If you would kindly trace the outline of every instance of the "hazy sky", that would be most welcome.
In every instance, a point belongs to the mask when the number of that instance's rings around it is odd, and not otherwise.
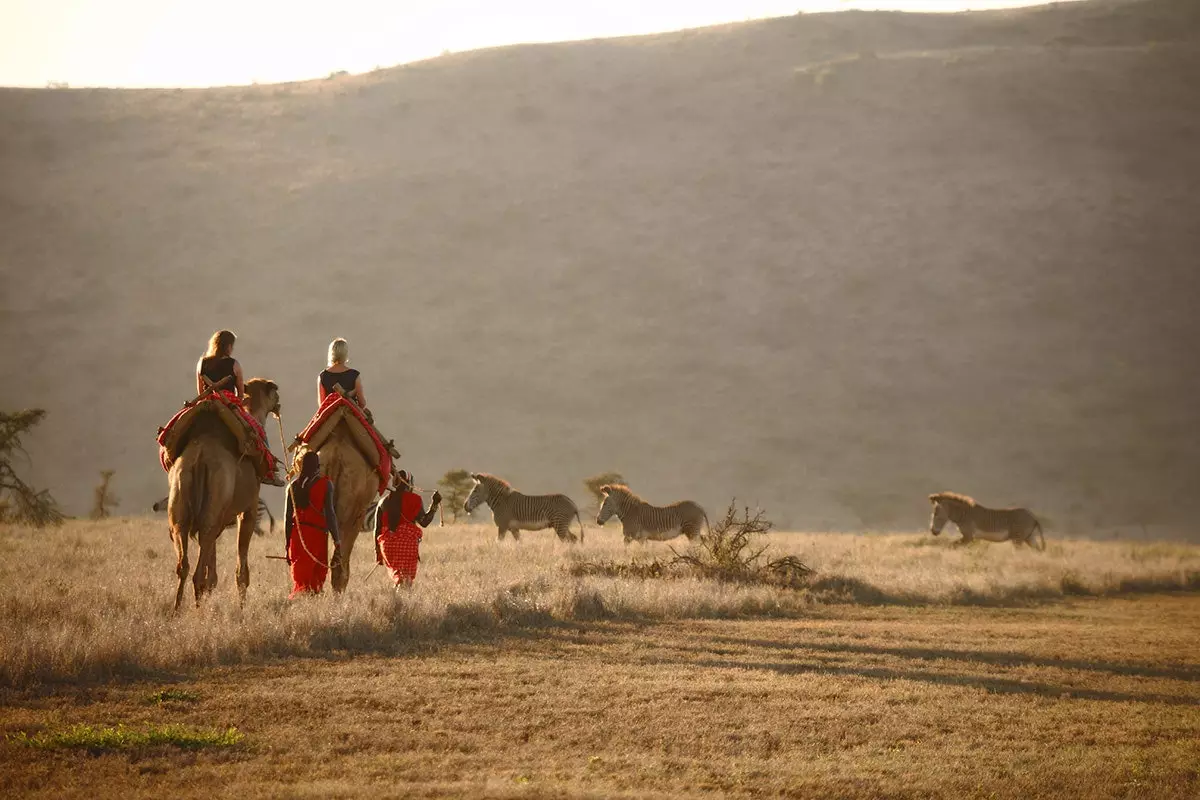
[[[455,51],[522,42],[551,41],[656,32],[762,17],[853,8],[886,8],[925,11],[951,11],[1035,4],[1010,0],[730,0],[330,0],[318,3],[301,0],[0,0],[0,86],[43,86],[52,81],[78,86],[197,86],[281,81],[321,77],[335,70],[358,72]]]

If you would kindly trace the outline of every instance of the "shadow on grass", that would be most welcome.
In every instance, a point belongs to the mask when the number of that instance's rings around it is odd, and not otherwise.
[[[714,635],[705,640],[734,645],[782,650],[799,653],[812,652],[886,656],[929,661],[947,660],[969,662],[1002,667],[1037,667],[1100,672],[1118,675],[1191,681],[1200,681],[1200,667],[1185,666],[1173,667],[1160,667],[1148,665],[1076,659],[1063,659],[1007,652],[956,650],[947,648],[887,647],[841,643],[791,643],[780,641],[760,640]]]
[[[1135,702],[1196,707],[1196,698],[1149,693],[1137,693],[1079,688],[1022,680],[877,667],[855,667],[828,663],[812,664],[705,659],[690,660],[672,659],[660,659],[658,663],[683,667],[766,671],[782,675],[791,675],[815,673],[881,680],[903,680],[948,686],[982,689],[990,693],[1035,695],[1061,699],[1080,699],[1113,702]]]

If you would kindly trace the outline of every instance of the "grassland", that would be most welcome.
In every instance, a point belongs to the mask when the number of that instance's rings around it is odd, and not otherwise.
[[[199,610],[173,617],[174,559],[164,521],[129,518],[99,522],[72,522],[59,531],[0,528],[0,676],[13,685],[154,674],[211,665],[249,663],[276,657],[351,652],[403,653],[419,642],[587,620],[655,620],[757,616],[804,617],[818,604],[1017,606],[1070,596],[1099,596],[1200,587],[1200,547],[1183,544],[1051,540],[1045,555],[991,543],[962,548],[927,534],[852,536],[837,534],[773,534],[768,538],[774,552],[795,554],[818,571],[802,591],[692,579],[650,580],[571,576],[573,562],[671,555],[668,544],[624,546],[617,531],[592,529],[583,547],[566,548],[548,534],[530,535],[519,546],[495,541],[494,530],[481,526],[434,527],[427,536],[419,580],[411,591],[395,593],[382,569],[374,571],[369,546],[355,550],[351,590],[345,594],[288,602],[289,583],[284,563],[263,558],[282,549],[281,536],[256,538],[251,545],[252,584],[245,609],[238,607],[232,578],[236,559],[234,536],[221,536],[218,569],[223,579],[215,596]]]
[[[813,797],[1188,797],[1200,787],[1200,672],[1194,644],[1200,625],[1200,546],[1052,540],[1045,555],[994,544],[957,548],[927,535],[776,534],[772,548],[801,556],[819,572],[805,591],[724,585],[708,581],[577,578],[570,575],[572,561],[670,555],[665,545],[625,548],[614,531],[591,528],[586,545],[570,549],[545,535],[499,544],[483,526],[434,527],[427,535],[420,578],[413,590],[395,593],[364,551],[356,552],[350,592],[288,603],[284,571],[262,557],[279,549],[278,536],[252,542],[253,584],[243,610],[228,579],[201,608],[170,614],[173,562],[161,520],[119,519],[49,531],[0,528],[0,647],[5,688],[0,692],[0,795],[8,797],[389,797],[663,797],[707,795]],[[224,536],[218,568],[232,575],[233,537]]]

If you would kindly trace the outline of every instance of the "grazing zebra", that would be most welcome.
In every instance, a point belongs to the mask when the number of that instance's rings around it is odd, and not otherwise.
[[[959,544],[966,544],[977,538],[994,542],[1011,541],[1015,548],[1025,544],[1044,552],[1045,542],[1041,525],[1032,512],[1025,508],[991,509],[978,504],[975,500],[967,496],[950,492],[942,492],[928,495],[933,508],[930,531],[935,536],[939,535],[948,521],[957,525],[962,535]],[[1034,540],[1035,532],[1037,537],[1036,546]]]
[[[274,533],[275,524],[275,520],[264,500],[260,497],[258,501],[258,520],[261,521],[264,517],[270,522],[266,531],[256,521],[255,533],[258,535],[263,535],[268,532]],[[158,512],[163,512],[167,510],[168,498],[164,497],[159,501],[153,504],[153,511]],[[232,527],[237,522],[231,522],[226,528]]]
[[[596,520],[597,524],[602,525],[613,516],[618,517],[622,523],[625,542],[653,540],[664,541],[682,534],[691,540],[701,533],[701,524],[708,525],[708,519],[702,507],[691,501],[681,501],[666,507],[657,507],[646,502],[624,485],[617,484],[599,487],[604,499]]]
[[[553,528],[561,540],[571,542],[577,541],[568,528],[572,517],[580,522],[579,542],[583,542],[584,529],[576,504],[564,494],[532,496],[515,491],[506,480],[484,473],[475,473],[470,476],[477,482],[463,505],[468,514],[481,504],[486,503],[492,510],[493,518],[498,530],[498,540],[503,540],[506,530],[519,542],[519,531]]]

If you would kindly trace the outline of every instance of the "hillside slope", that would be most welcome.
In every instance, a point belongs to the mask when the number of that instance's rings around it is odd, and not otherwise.
[[[477,51],[359,76],[310,83],[187,91],[0,90],[0,270],[5,284],[0,330],[11,352],[0,407],[45,406],[51,417],[31,443],[35,478],[83,512],[98,468],[115,467],[125,511],[138,510],[165,490],[152,436],[192,387],[191,369],[212,329],[232,327],[245,371],[280,381],[289,436],[312,414],[315,377],[331,336],[347,336],[377,417],[426,486],[451,466],[498,473],[528,491],[567,491],[582,501],[581,477],[617,468],[651,501],[694,497],[714,510],[735,494],[792,527],[923,526],[928,491],[956,488],[993,504],[1030,504],[1061,524],[1188,522],[1199,506],[1197,256],[1200,252],[1200,6],[1187,0],[1095,1],[1040,9],[937,16],[852,12],[786,18],[657,36]]]

